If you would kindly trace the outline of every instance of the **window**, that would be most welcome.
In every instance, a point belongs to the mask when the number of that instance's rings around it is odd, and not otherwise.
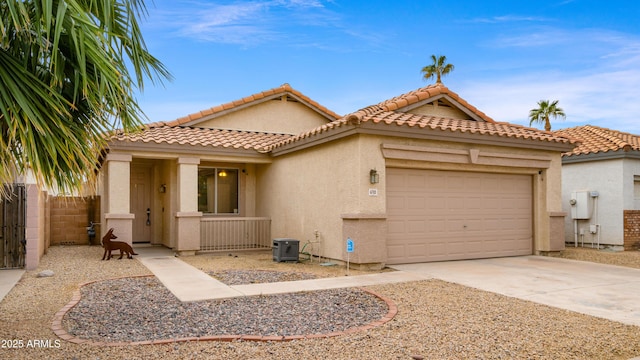
[[[210,214],[238,214],[238,169],[216,168],[198,168],[198,211]]]

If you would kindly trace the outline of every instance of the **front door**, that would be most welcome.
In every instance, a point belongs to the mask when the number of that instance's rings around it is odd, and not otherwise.
[[[134,243],[151,242],[151,211],[152,207],[151,200],[151,182],[152,166],[145,164],[136,164],[132,166],[131,175],[131,197],[130,201],[131,207],[131,211],[135,216],[133,223],[133,237],[132,239]]]

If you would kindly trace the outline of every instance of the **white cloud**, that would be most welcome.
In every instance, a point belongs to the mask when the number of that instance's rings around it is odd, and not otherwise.
[[[568,42],[572,39],[569,34],[562,30],[556,29],[547,29],[535,31],[529,29],[521,34],[500,36],[490,43],[492,46],[500,48],[515,47],[537,47],[555,45]]]
[[[325,5],[321,2],[323,1],[311,0],[285,0],[283,1],[274,1],[274,3],[279,3],[289,7],[300,7],[321,8]]]
[[[521,34],[510,36],[497,36],[491,43],[509,50],[514,57],[507,56],[502,62],[517,68],[517,72],[491,70],[485,79],[471,79],[460,87],[460,95],[498,121],[506,121],[529,126],[528,113],[542,99],[557,100],[567,115],[566,121],[558,120],[553,125],[553,129],[589,124],[640,134],[640,100],[640,40],[636,36],[607,30],[593,29],[570,30],[545,27],[536,32],[519,29]]]
[[[486,17],[480,18],[475,18],[467,21],[463,20],[462,22],[477,23],[496,24],[498,23],[519,22],[543,22],[550,21],[546,18],[542,17],[531,16],[509,15],[503,15],[501,16]]]
[[[565,75],[557,73],[531,74],[524,76],[495,79],[489,83],[468,84],[461,87],[461,96],[498,121],[505,121],[529,126],[528,115],[530,109],[535,108],[538,100],[559,100],[559,106],[563,108],[567,116],[564,121],[558,120],[552,124],[554,129],[591,124],[640,134],[640,123],[637,118],[640,113],[640,88],[636,85],[640,83],[640,66],[634,69],[622,70],[609,69],[611,70],[595,69],[593,73],[584,75]]]
[[[223,43],[252,43],[273,40],[277,35],[264,24],[265,18],[269,8],[267,3],[250,2],[226,5],[208,4],[201,4],[189,9],[187,13],[174,14],[174,26],[178,28],[177,32],[182,37],[194,38],[199,40]]]
[[[172,29],[174,35],[179,37],[195,39],[201,41],[229,44],[253,45],[280,40],[293,42],[299,39],[309,27],[330,27],[335,26],[340,17],[325,8],[324,1],[316,0],[273,0],[271,1],[235,1],[224,4],[204,2],[184,2],[170,11],[166,11],[154,19],[157,27],[161,26],[165,29]],[[293,35],[288,30],[293,25],[299,26],[299,32]]]

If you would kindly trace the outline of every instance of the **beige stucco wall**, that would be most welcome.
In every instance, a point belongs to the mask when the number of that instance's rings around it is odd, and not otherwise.
[[[384,220],[386,215],[385,172],[386,166],[411,168],[527,174],[533,177],[534,221],[534,249],[536,253],[552,250],[550,235],[552,225],[549,219],[561,212],[561,170],[559,152],[464,143],[459,143],[367,135],[358,135],[324,144],[308,149],[276,157],[272,165],[258,167],[257,216],[270,216],[272,220],[272,234],[274,238],[292,238],[300,240],[302,248],[304,241],[314,239],[314,231],[318,230],[323,244],[324,256],[339,260],[346,260],[345,240],[352,233],[366,238],[354,238],[355,250],[350,256],[350,262],[367,264],[386,261],[386,244],[380,231],[385,231]],[[382,144],[391,144],[468,151],[473,148],[481,153],[501,153],[507,156],[529,156],[544,160],[549,168],[480,165],[476,164],[432,161],[385,159],[381,150]],[[370,169],[376,169],[380,176],[380,183],[371,185],[369,181]],[[369,189],[377,189],[377,196],[370,195]],[[377,228],[376,232],[363,231],[368,227]],[[520,163],[519,159],[513,159],[511,165]]]
[[[289,101],[278,98],[279,99],[270,100],[236,111],[232,111],[222,115],[217,116],[211,120],[201,122],[196,125],[199,127],[205,127],[278,133],[297,134],[327,123],[329,121],[317,112],[298,102]]]
[[[318,230],[323,249],[322,256],[340,260],[344,257],[342,231],[342,214],[355,213],[364,210],[378,213],[384,211],[384,201],[383,197],[369,198],[367,194],[368,187],[369,169],[376,167],[381,170],[384,166],[379,153],[376,160],[370,161],[376,156],[360,150],[360,141],[356,136],[316,147],[311,150],[305,150],[278,157],[271,165],[258,167],[257,197],[257,216],[270,216],[272,220],[272,237],[277,238],[292,238],[300,240],[302,248],[305,241],[315,239],[314,231]]]
[[[435,116],[440,116],[453,118],[458,119],[471,119],[471,117],[456,107],[450,106],[446,106],[438,105],[436,100],[435,102],[428,104],[422,106],[409,111],[410,113],[426,115]]]

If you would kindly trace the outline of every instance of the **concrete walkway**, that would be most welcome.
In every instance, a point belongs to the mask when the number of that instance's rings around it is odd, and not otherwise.
[[[18,282],[22,277],[26,270],[20,269],[10,269],[8,270],[0,270],[0,300],[1,302],[4,298]]]
[[[392,266],[398,271],[364,275],[273,283],[227,286],[201,271],[173,256],[173,252],[167,249],[150,247],[137,247],[138,259],[153,272],[162,283],[181,301],[190,301],[320,290],[324,289],[366,286],[380,284],[416,281],[434,278],[504,295],[632,325],[640,326],[640,269],[636,269],[549,257],[531,256],[399,265]]]
[[[144,265],[180,300],[184,302],[237,297],[310,291],[337,288],[368,286],[378,284],[416,281],[426,279],[421,274],[398,271],[355,276],[351,276],[271,283],[228,286],[174,256],[171,250],[159,247],[139,247],[135,249],[139,254],[136,258]]]
[[[568,310],[632,325],[640,326],[640,269],[615,266],[557,258],[537,256],[514,257],[429,263],[398,265],[392,267],[396,269],[484,290]]]

